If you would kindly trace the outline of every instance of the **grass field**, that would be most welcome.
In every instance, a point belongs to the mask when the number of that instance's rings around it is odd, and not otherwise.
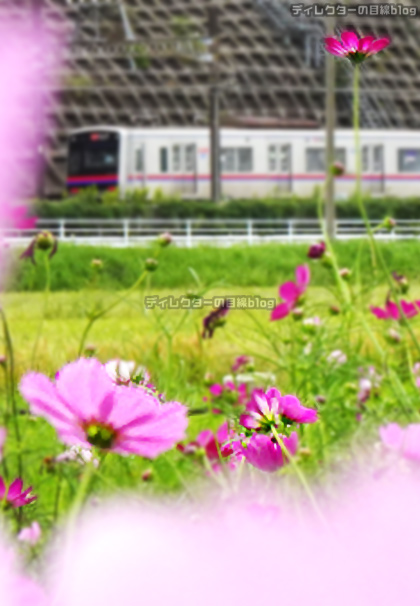
[[[201,246],[191,249],[172,247],[160,256],[158,270],[153,276],[153,286],[157,288],[197,288],[197,276],[204,286],[273,287],[290,278],[296,266],[305,261],[308,245],[268,244],[251,246],[239,245],[226,248]],[[156,254],[156,249],[136,247],[125,249],[68,245],[62,245],[51,262],[51,290],[56,291],[73,291],[89,288],[112,290],[127,288],[135,281],[146,259]],[[420,242],[413,240],[378,243],[390,271],[401,273],[414,280],[420,280],[420,265],[416,262],[420,257]],[[367,269],[370,265],[370,249],[367,240],[346,242],[336,242],[335,247],[340,266],[356,270],[356,263],[360,268],[360,279],[365,283],[384,282],[384,275],[375,276]],[[13,271],[6,287],[11,291],[39,291],[45,288],[45,265],[40,259],[35,267],[29,260],[18,261],[18,252],[11,251]],[[332,285],[334,281],[331,273],[318,263],[312,267],[312,283],[319,286]],[[103,260],[103,271],[97,271],[90,265],[93,259]]]

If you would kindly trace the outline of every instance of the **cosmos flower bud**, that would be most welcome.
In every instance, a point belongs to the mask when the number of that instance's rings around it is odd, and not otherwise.
[[[315,400],[317,404],[324,404],[326,403],[326,399],[325,396],[321,395],[317,395],[316,397],[315,395]]]
[[[204,377],[204,384],[207,386],[214,384],[214,374],[209,372],[207,372]]]
[[[84,352],[86,357],[91,357],[95,354],[96,350],[97,349],[95,345],[91,344],[87,344],[85,347]]]
[[[158,266],[158,262],[156,259],[152,258],[148,258],[145,262],[145,267],[146,271],[151,272],[157,271],[156,270]]]
[[[7,360],[6,356],[2,355],[1,357],[0,355],[0,366],[5,367],[6,365]]]
[[[47,252],[49,251],[49,257],[50,259],[56,254],[58,246],[58,240],[51,232],[47,231],[42,231],[37,234],[33,239],[25,251],[20,255],[20,259],[29,258],[35,266],[35,251],[39,250]]]
[[[304,311],[302,307],[298,307],[292,310],[291,314],[294,320],[298,320],[297,321],[302,319],[304,314]]]
[[[307,447],[302,447],[298,450],[298,454],[306,457],[311,455],[312,454],[310,449]]]
[[[100,259],[92,259],[91,262],[91,267],[94,269],[99,271],[103,269],[103,261]]]
[[[309,248],[307,256],[312,259],[317,259],[322,258],[325,252],[326,248],[325,242],[321,241],[321,242],[313,244]]]
[[[160,235],[157,240],[158,244],[162,247],[166,247],[170,245],[173,241],[173,237],[172,236],[169,232],[165,232]]]
[[[153,478],[153,470],[150,468],[144,471],[141,476],[142,481],[147,482],[151,481]]]
[[[392,328],[390,328],[386,336],[387,340],[392,343],[400,343],[402,339],[400,334],[399,333],[399,332]]]
[[[345,174],[345,168],[342,163],[337,161],[338,162],[335,162],[331,165],[330,170],[331,174],[335,177],[339,177]]]
[[[407,279],[404,275],[400,275],[396,272],[392,272],[392,275],[398,286],[401,293],[405,294],[408,292],[409,288],[409,283]]]
[[[390,217],[386,217],[383,222],[382,225],[383,228],[389,231],[391,231],[395,228],[397,223],[396,223],[395,219],[394,219]]]
[[[36,237],[36,248],[40,250],[44,250],[45,251],[50,250],[54,247],[56,239],[51,232],[47,231],[41,231]]]
[[[349,281],[351,277],[352,273],[348,268],[343,268],[339,270],[339,274],[342,279],[346,281]]]
[[[332,305],[334,306],[330,306],[329,310],[331,315],[339,315],[341,312],[340,308],[338,306]]]

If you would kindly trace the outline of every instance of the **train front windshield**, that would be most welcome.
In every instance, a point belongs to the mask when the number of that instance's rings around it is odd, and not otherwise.
[[[100,189],[109,189],[115,187],[118,183],[119,149],[119,134],[114,132],[90,132],[76,134],[71,136],[69,142],[68,169],[68,177],[67,184],[70,189],[78,189],[81,187],[96,186]]]

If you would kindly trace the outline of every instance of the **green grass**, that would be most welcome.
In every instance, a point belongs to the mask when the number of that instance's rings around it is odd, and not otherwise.
[[[268,244],[255,246],[239,245],[226,248],[205,246],[188,249],[173,246],[163,252],[159,262],[159,267],[153,276],[153,286],[157,288],[196,288],[196,275],[204,285],[231,287],[271,287],[292,278],[296,266],[306,261],[307,245]],[[76,291],[88,288],[115,290],[127,288],[133,284],[141,271],[145,260],[155,254],[153,249],[137,247],[123,249],[68,245],[60,245],[57,255],[51,261],[51,290],[56,291]],[[414,240],[379,244],[390,270],[405,274],[411,279],[420,279],[420,242]],[[17,261],[17,253],[12,253],[14,271],[6,286],[9,291],[39,291],[45,288],[45,268],[39,252],[36,267],[29,260]],[[368,268],[370,260],[370,251],[366,241],[349,241],[335,244],[340,266],[353,268],[360,252],[360,268]],[[332,274],[320,264],[312,264],[312,284],[320,286],[333,284]],[[92,259],[102,259],[104,269],[99,272],[90,267]],[[361,279],[366,283],[371,283],[372,271],[361,271]]]

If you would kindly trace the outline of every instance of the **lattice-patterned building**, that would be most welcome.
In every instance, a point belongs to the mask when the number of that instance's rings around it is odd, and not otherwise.
[[[58,195],[63,191],[66,157],[66,138],[70,129],[94,124],[163,126],[208,124],[212,63],[207,60],[208,50],[203,42],[208,36],[208,8],[217,5],[220,11],[220,33],[217,53],[223,123],[259,123],[263,119],[274,119],[285,126],[304,125],[323,127],[325,122],[324,55],[322,40],[325,31],[323,18],[291,17],[290,2],[275,0],[96,0],[2,0],[0,13],[11,12],[19,18],[28,4],[37,4],[44,21],[69,41],[58,89],[59,93],[44,154],[48,165],[44,190],[47,195]],[[349,16],[336,22],[337,29],[352,28],[364,33],[390,36],[394,43],[378,62],[374,58],[365,64],[363,72],[362,123],[365,128],[420,128],[420,19],[400,16],[380,17]],[[344,61],[337,63],[337,113],[339,126],[351,126],[351,73]],[[418,0],[405,0],[404,5],[415,7]]]

